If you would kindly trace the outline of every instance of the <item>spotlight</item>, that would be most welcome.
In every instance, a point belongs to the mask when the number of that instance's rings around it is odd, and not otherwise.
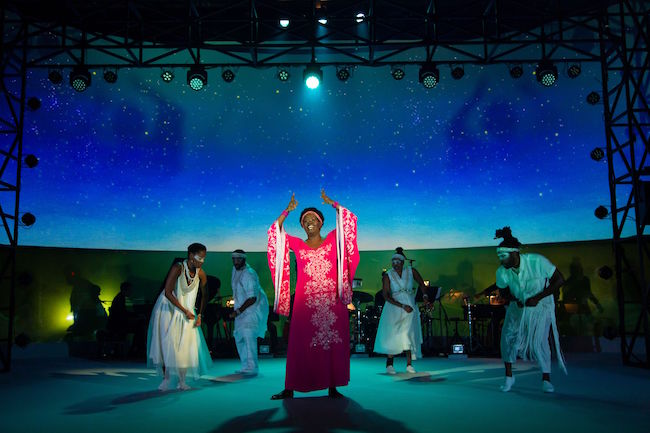
[[[609,212],[607,208],[601,205],[595,209],[594,214],[597,218],[602,220],[603,219],[607,218],[609,216]]]
[[[52,83],[57,85],[62,83],[63,79],[63,77],[60,71],[55,69],[51,69],[48,74],[48,78],[51,82]]]
[[[303,78],[305,83],[308,88],[312,90],[318,88],[322,79],[322,71],[319,66],[315,64],[311,64],[306,67],[303,74]]]
[[[365,20],[366,16],[363,12],[360,12],[356,14],[356,22],[359,23],[363,22]]]
[[[283,28],[287,28],[290,24],[290,20],[288,19],[280,19],[279,21],[279,25]]]
[[[337,67],[337,70],[336,75],[339,80],[344,82],[348,80],[349,79],[351,75],[349,67],[345,66],[340,66],[342,67]]]
[[[75,91],[79,92],[83,92],[90,86],[91,82],[91,76],[87,67],[83,66],[75,66],[71,72],[69,78],[69,82]]]
[[[398,66],[396,65],[391,67],[391,73],[392,77],[396,80],[402,80],[405,76],[405,71],[403,67],[404,66]]]
[[[422,65],[419,71],[419,81],[426,89],[430,89],[434,87],[438,84],[439,80],[439,70],[432,64],[426,64]]]
[[[38,164],[38,159],[35,155],[31,154],[29,154],[24,158],[24,162],[27,167],[31,169],[32,168],[36,167]]]
[[[594,105],[598,104],[600,100],[600,96],[597,92],[593,91],[587,95],[586,101],[591,105]]]
[[[599,147],[595,147],[590,153],[592,160],[596,161],[600,161],[605,157],[605,153],[603,149]]]
[[[578,64],[570,64],[567,70],[567,76],[572,79],[576,78],[580,75],[581,71],[581,66]]]
[[[326,25],[328,21],[327,18],[323,17],[321,18],[319,18],[318,21],[321,25]]]
[[[110,84],[114,84],[117,80],[117,71],[115,70],[108,69],[104,71],[103,76],[105,81]]]
[[[207,85],[207,73],[204,67],[198,66],[193,66],[187,73],[187,83],[192,90],[198,91]]]
[[[290,76],[289,70],[287,68],[281,67],[278,69],[277,76],[277,77],[280,81],[285,82],[289,80]]]
[[[161,73],[161,78],[163,82],[168,83],[172,82],[173,78],[174,80],[174,75],[172,71],[168,69],[164,69]]]
[[[457,66],[452,69],[451,74],[452,78],[456,80],[460,80],[464,75],[464,68],[461,66]]]
[[[21,220],[23,224],[23,225],[28,227],[33,225],[36,221],[36,217],[32,214],[28,212],[26,212],[21,216]]]
[[[225,82],[230,83],[235,80],[235,74],[231,69],[227,68],[228,69],[223,70],[222,74],[222,78]]]
[[[524,72],[523,67],[523,66],[518,64],[510,67],[509,72],[510,76],[514,79],[517,79],[522,77]]]
[[[36,97],[30,97],[27,101],[27,105],[30,110],[34,111],[38,110],[41,106],[41,100]]]
[[[557,81],[558,75],[557,67],[547,60],[543,60],[539,62],[535,74],[536,72],[537,81],[546,87],[550,87]]]

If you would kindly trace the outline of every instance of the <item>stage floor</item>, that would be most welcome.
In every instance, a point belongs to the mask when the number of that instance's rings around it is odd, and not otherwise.
[[[554,369],[553,380],[556,390],[554,394],[541,393],[541,372],[532,364],[520,363],[515,370],[516,386],[510,394],[498,391],[503,379],[502,363],[497,359],[462,359],[426,358],[413,363],[419,374],[404,374],[405,358],[396,359],[397,376],[384,374],[384,358],[352,358],[351,363],[351,383],[339,389],[347,398],[327,399],[325,391],[297,395],[293,400],[271,401],[270,396],[283,388],[285,359],[260,359],[260,376],[248,378],[233,374],[239,364],[235,359],[215,360],[211,377],[193,383],[190,391],[157,392],[160,378],[139,362],[94,362],[70,358],[15,359],[10,374],[0,374],[0,430],[4,432],[88,432],[93,433],[127,431],[177,432],[181,431],[238,433],[251,432],[522,432],[648,432],[650,424],[650,371],[622,366],[618,354],[583,354],[568,356],[569,377]]]

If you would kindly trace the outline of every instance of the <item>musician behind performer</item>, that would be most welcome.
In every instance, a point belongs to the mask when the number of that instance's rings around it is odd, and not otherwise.
[[[406,257],[402,248],[398,248],[392,258],[392,268],[382,278],[383,292],[386,303],[382,311],[375,341],[374,352],[387,355],[386,370],[388,374],[396,374],[393,364],[393,356],[406,352],[407,363],[406,372],[411,373],[417,372],[412,365],[412,360],[422,356],[421,347],[423,340],[420,319],[420,314],[415,301],[416,290],[413,289],[414,279],[423,293],[425,302],[429,302],[425,284],[418,271],[410,266],[405,266]]]
[[[551,363],[551,352],[549,342],[549,329],[552,329],[559,365],[566,374],[566,369],[560,348],[555,313],[554,293],[557,293],[564,280],[563,276],[549,260],[538,254],[520,254],[520,243],[511,233],[510,226],[496,231],[496,238],[503,238],[496,251],[501,264],[496,273],[496,286],[501,289],[507,289],[514,302],[511,301],[507,309],[501,336],[501,353],[505,366],[505,383],[500,389],[505,392],[509,391],[516,381],[512,373],[512,366],[518,355],[526,360],[531,358],[538,363],[542,371],[542,391],[553,392],[554,388],[550,381]]]

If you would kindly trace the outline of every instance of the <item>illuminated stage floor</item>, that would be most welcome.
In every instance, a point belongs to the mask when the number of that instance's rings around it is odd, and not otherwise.
[[[520,364],[516,372],[517,382],[514,392],[503,394],[498,389],[502,376],[502,365],[497,359],[461,359],[427,358],[414,363],[420,374],[389,376],[384,373],[384,358],[352,358],[352,380],[349,386],[340,388],[347,398],[339,400],[327,399],[325,391],[298,395],[294,400],[270,401],[270,395],[282,389],[285,359],[261,359],[261,375],[247,380],[231,373],[239,366],[236,360],[215,360],[212,379],[197,381],[191,391],[157,392],[158,378],[142,364],[123,362],[93,362],[76,359],[15,359],[11,374],[0,374],[0,432],[116,432],[120,431],[159,432],[224,432],[233,433],[256,432],[494,432],[646,432],[650,423],[650,371],[622,367],[618,356],[613,354],[569,355],[569,376],[554,374],[555,394],[542,394],[539,371],[530,364]],[[404,371],[404,358],[396,359],[397,371]]]

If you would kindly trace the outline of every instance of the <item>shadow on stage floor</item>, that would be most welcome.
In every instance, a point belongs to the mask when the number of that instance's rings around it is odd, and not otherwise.
[[[369,410],[350,398],[307,397],[283,400],[281,408],[261,410],[245,415],[233,418],[225,422],[212,431],[212,433],[242,433],[255,432],[271,429],[287,429],[291,432],[310,432],[321,433],[341,430],[373,433],[392,432],[412,432],[406,425],[401,422],[386,417],[374,410]]]

